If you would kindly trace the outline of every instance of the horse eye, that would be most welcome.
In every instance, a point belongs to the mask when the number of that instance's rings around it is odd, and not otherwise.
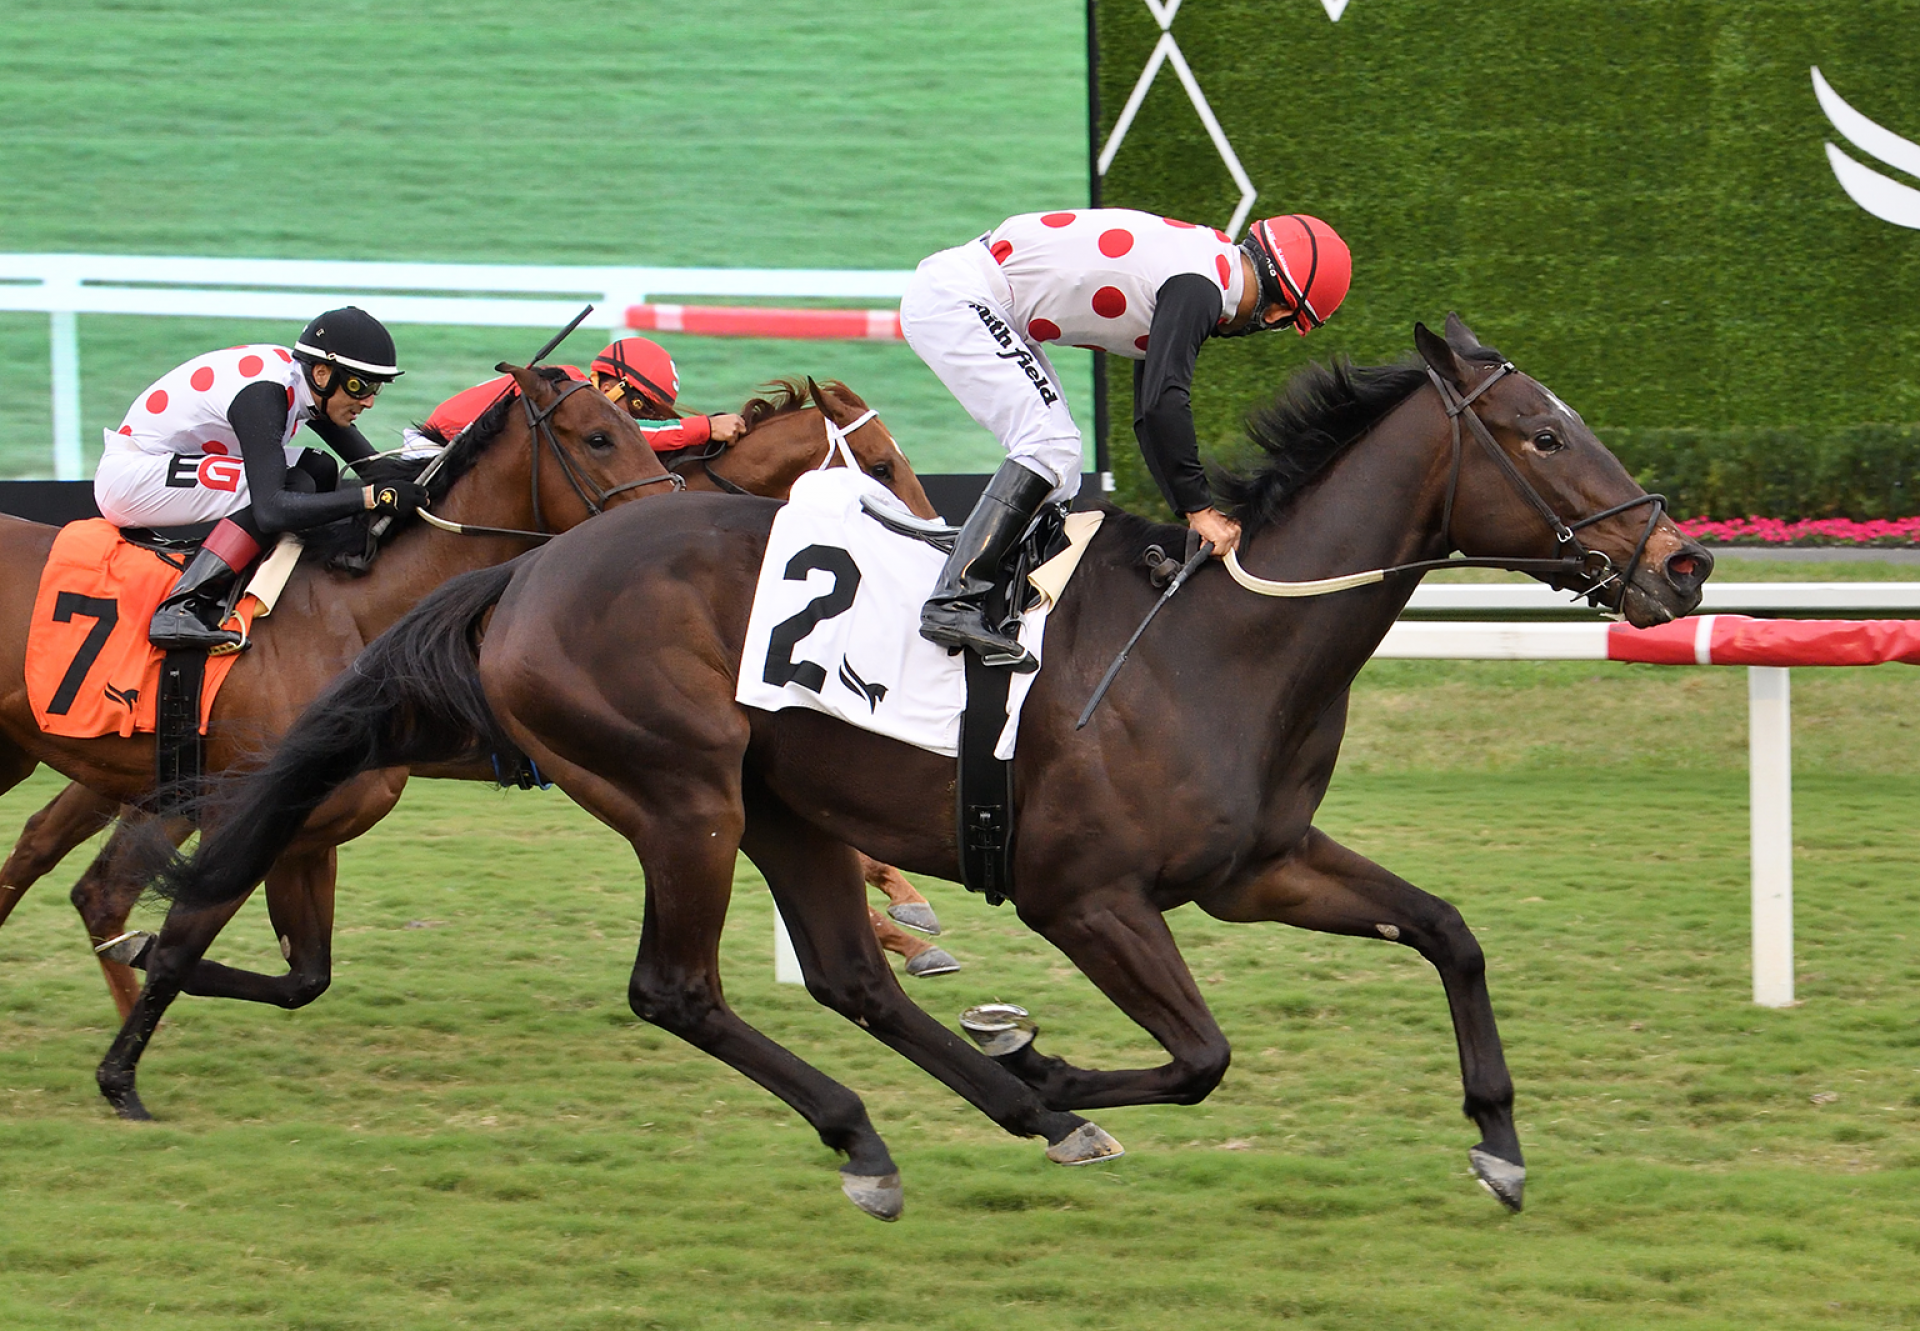
[[[882,482],[888,481],[893,473],[889,462],[882,461],[873,464],[870,470],[870,474]]]
[[[589,448],[598,451],[604,451],[614,447],[614,442],[608,434],[603,431],[595,431],[587,436],[586,442]]]
[[[1564,447],[1563,442],[1550,430],[1543,430],[1535,436],[1531,442],[1536,450],[1541,453],[1551,453],[1559,451]]]

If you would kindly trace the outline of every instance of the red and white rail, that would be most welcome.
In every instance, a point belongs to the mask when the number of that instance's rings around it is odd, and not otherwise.
[[[1393,626],[1376,654],[1377,658],[1500,660],[1610,660],[1664,665],[1747,666],[1749,671],[1750,824],[1753,1002],[1770,1007],[1790,1006],[1794,1001],[1790,671],[1791,666],[1855,666],[1902,662],[1920,665],[1920,621],[1757,619],[1731,614],[1707,614],[1646,630],[1619,623],[1515,623],[1400,621]],[[1885,584],[1813,584],[1851,589],[1834,594],[1878,598],[1893,605],[1912,606],[1920,586]],[[1450,587],[1421,590],[1496,591],[1492,588]]]

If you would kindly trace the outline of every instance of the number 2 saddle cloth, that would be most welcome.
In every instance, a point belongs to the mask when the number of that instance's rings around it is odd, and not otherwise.
[[[749,621],[735,696],[740,704],[770,711],[797,706],[824,712],[850,724],[942,755],[956,756],[966,689],[963,658],[919,636],[919,615],[947,558],[940,548],[877,521],[871,510],[879,508],[915,523],[891,492],[856,469],[842,467],[808,472],[794,484],[789,502],[775,515]],[[1030,576],[1042,596],[1024,615],[1019,639],[1042,660],[1046,618],[1103,515],[1076,513],[1067,517],[1068,548]],[[1012,758],[1021,709],[1036,673],[1014,674],[996,757]]]
[[[174,584],[191,550],[169,554],[127,541],[114,525],[98,518],[67,524],[57,536],[40,582],[29,630],[25,671],[30,705],[44,733],[77,738],[154,732],[162,652],[148,644],[148,626],[159,603]],[[241,654],[210,657],[205,668],[199,729],[204,735],[217,692]],[[252,595],[243,595],[235,614],[243,631],[248,631],[261,604]]]

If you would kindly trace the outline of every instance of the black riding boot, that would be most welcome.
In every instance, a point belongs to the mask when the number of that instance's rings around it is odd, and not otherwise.
[[[988,666],[1010,665],[1017,673],[1035,671],[1039,664],[1018,641],[994,633],[985,620],[986,603],[994,588],[997,571],[1053,489],[1053,483],[1010,459],[994,474],[962,528],[932,596],[922,609],[920,635],[936,644],[975,651]]]
[[[226,601],[239,571],[248,565],[261,548],[249,533],[230,520],[220,522],[183,571],[174,588],[160,604],[150,624],[149,637],[152,645],[167,650],[206,648],[213,656],[236,651],[246,645],[242,634],[222,628]]]

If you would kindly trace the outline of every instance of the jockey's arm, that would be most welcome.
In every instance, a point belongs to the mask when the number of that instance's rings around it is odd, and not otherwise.
[[[670,421],[637,420],[637,424],[654,452],[668,452],[704,444],[712,437],[711,421],[707,416],[693,415]]]
[[[307,428],[320,437],[339,457],[348,462],[358,462],[375,456],[377,451],[358,429],[356,425],[339,425],[322,414],[306,422]]]
[[[1187,273],[1172,277],[1158,290],[1145,359],[1134,362],[1134,430],[1149,472],[1175,512],[1183,516],[1212,508],[1212,494],[1200,460],[1190,401],[1190,389],[1199,347],[1212,333],[1221,315],[1219,287],[1203,275]]]
[[[287,467],[282,441],[288,410],[284,387],[263,381],[240,390],[229,407],[228,418],[239,441],[255,522],[263,534],[303,530],[364,511],[367,503],[359,486],[328,493],[309,494],[285,490]],[[365,447],[366,442],[355,429],[351,433]]]

